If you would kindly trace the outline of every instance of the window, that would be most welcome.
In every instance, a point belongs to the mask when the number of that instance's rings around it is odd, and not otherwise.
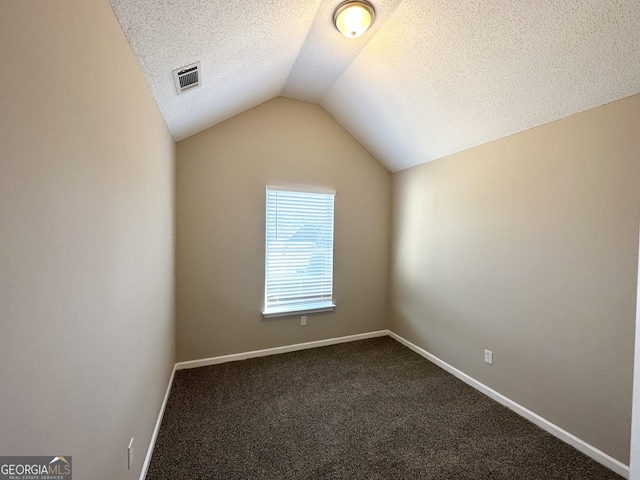
[[[286,189],[267,185],[266,200],[266,248],[265,271],[265,318],[333,310],[335,306],[332,297],[334,192]]]

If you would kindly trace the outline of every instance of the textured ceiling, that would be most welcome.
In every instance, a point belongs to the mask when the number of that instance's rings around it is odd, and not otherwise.
[[[356,40],[342,37],[332,25],[332,13],[341,0],[195,0],[187,2],[164,0],[110,0],[113,8],[175,140],[180,140],[279,95],[320,104],[390,170],[395,171],[448,155],[640,92],[640,0],[465,0],[373,0],[377,17],[372,29]],[[171,70],[201,60],[203,86],[177,96]]]

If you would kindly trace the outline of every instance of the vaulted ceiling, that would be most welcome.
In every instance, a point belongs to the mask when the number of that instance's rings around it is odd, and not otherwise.
[[[370,30],[358,39],[346,39],[333,27],[332,15],[340,0],[192,0],[185,2],[166,0],[109,0],[173,136],[178,141],[279,95],[321,105],[392,172],[448,155],[640,92],[640,0],[372,0],[377,18]],[[202,63],[202,86],[177,96],[171,71],[197,61]]]

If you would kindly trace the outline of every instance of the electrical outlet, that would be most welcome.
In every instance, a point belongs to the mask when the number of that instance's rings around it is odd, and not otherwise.
[[[130,470],[133,462],[133,444],[134,438],[132,437],[128,446],[127,453],[127,469]]]
[[[485,349],[484,352],[484,362],[488,364],[493,364],[493,352]]]
[[[303,326],[307,325],[307,317],[305,316],[301,316],[301,323],[299,323]]]

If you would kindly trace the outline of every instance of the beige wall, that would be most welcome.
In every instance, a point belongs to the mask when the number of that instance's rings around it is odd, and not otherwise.
[[[390,174],[319,106],[283,98],[277,98],[178,143],[176,177],[177,240],[176,264],[178,360],[189,360],[354,334],[386,328],[388,287],[390,197]],[[316,186],[336,189],[334,265],[334,296],[337,307],[334,313],[309,315],[307,326],[300,326],[300,317],[263,320],[264,268],[265,188],[266,184]]]
[[[75,478],[103,480],[138,478],[174,361],[173,282],[173,176],[175,147],[108,2],[79,0],[41,1],[3,0],[0,15],[0,224],[0,451],[2,455],[72,455]],[[126,450],[130,437],[135,437],[133,470],[127,471]]]
[[[459,369],[621,461],[627,463],[629,448],[640,194],[640,95],[638,95],[393,175],[392,304],[391,329]],[[494,366],[483,363],[484,348],[494,351]]]

